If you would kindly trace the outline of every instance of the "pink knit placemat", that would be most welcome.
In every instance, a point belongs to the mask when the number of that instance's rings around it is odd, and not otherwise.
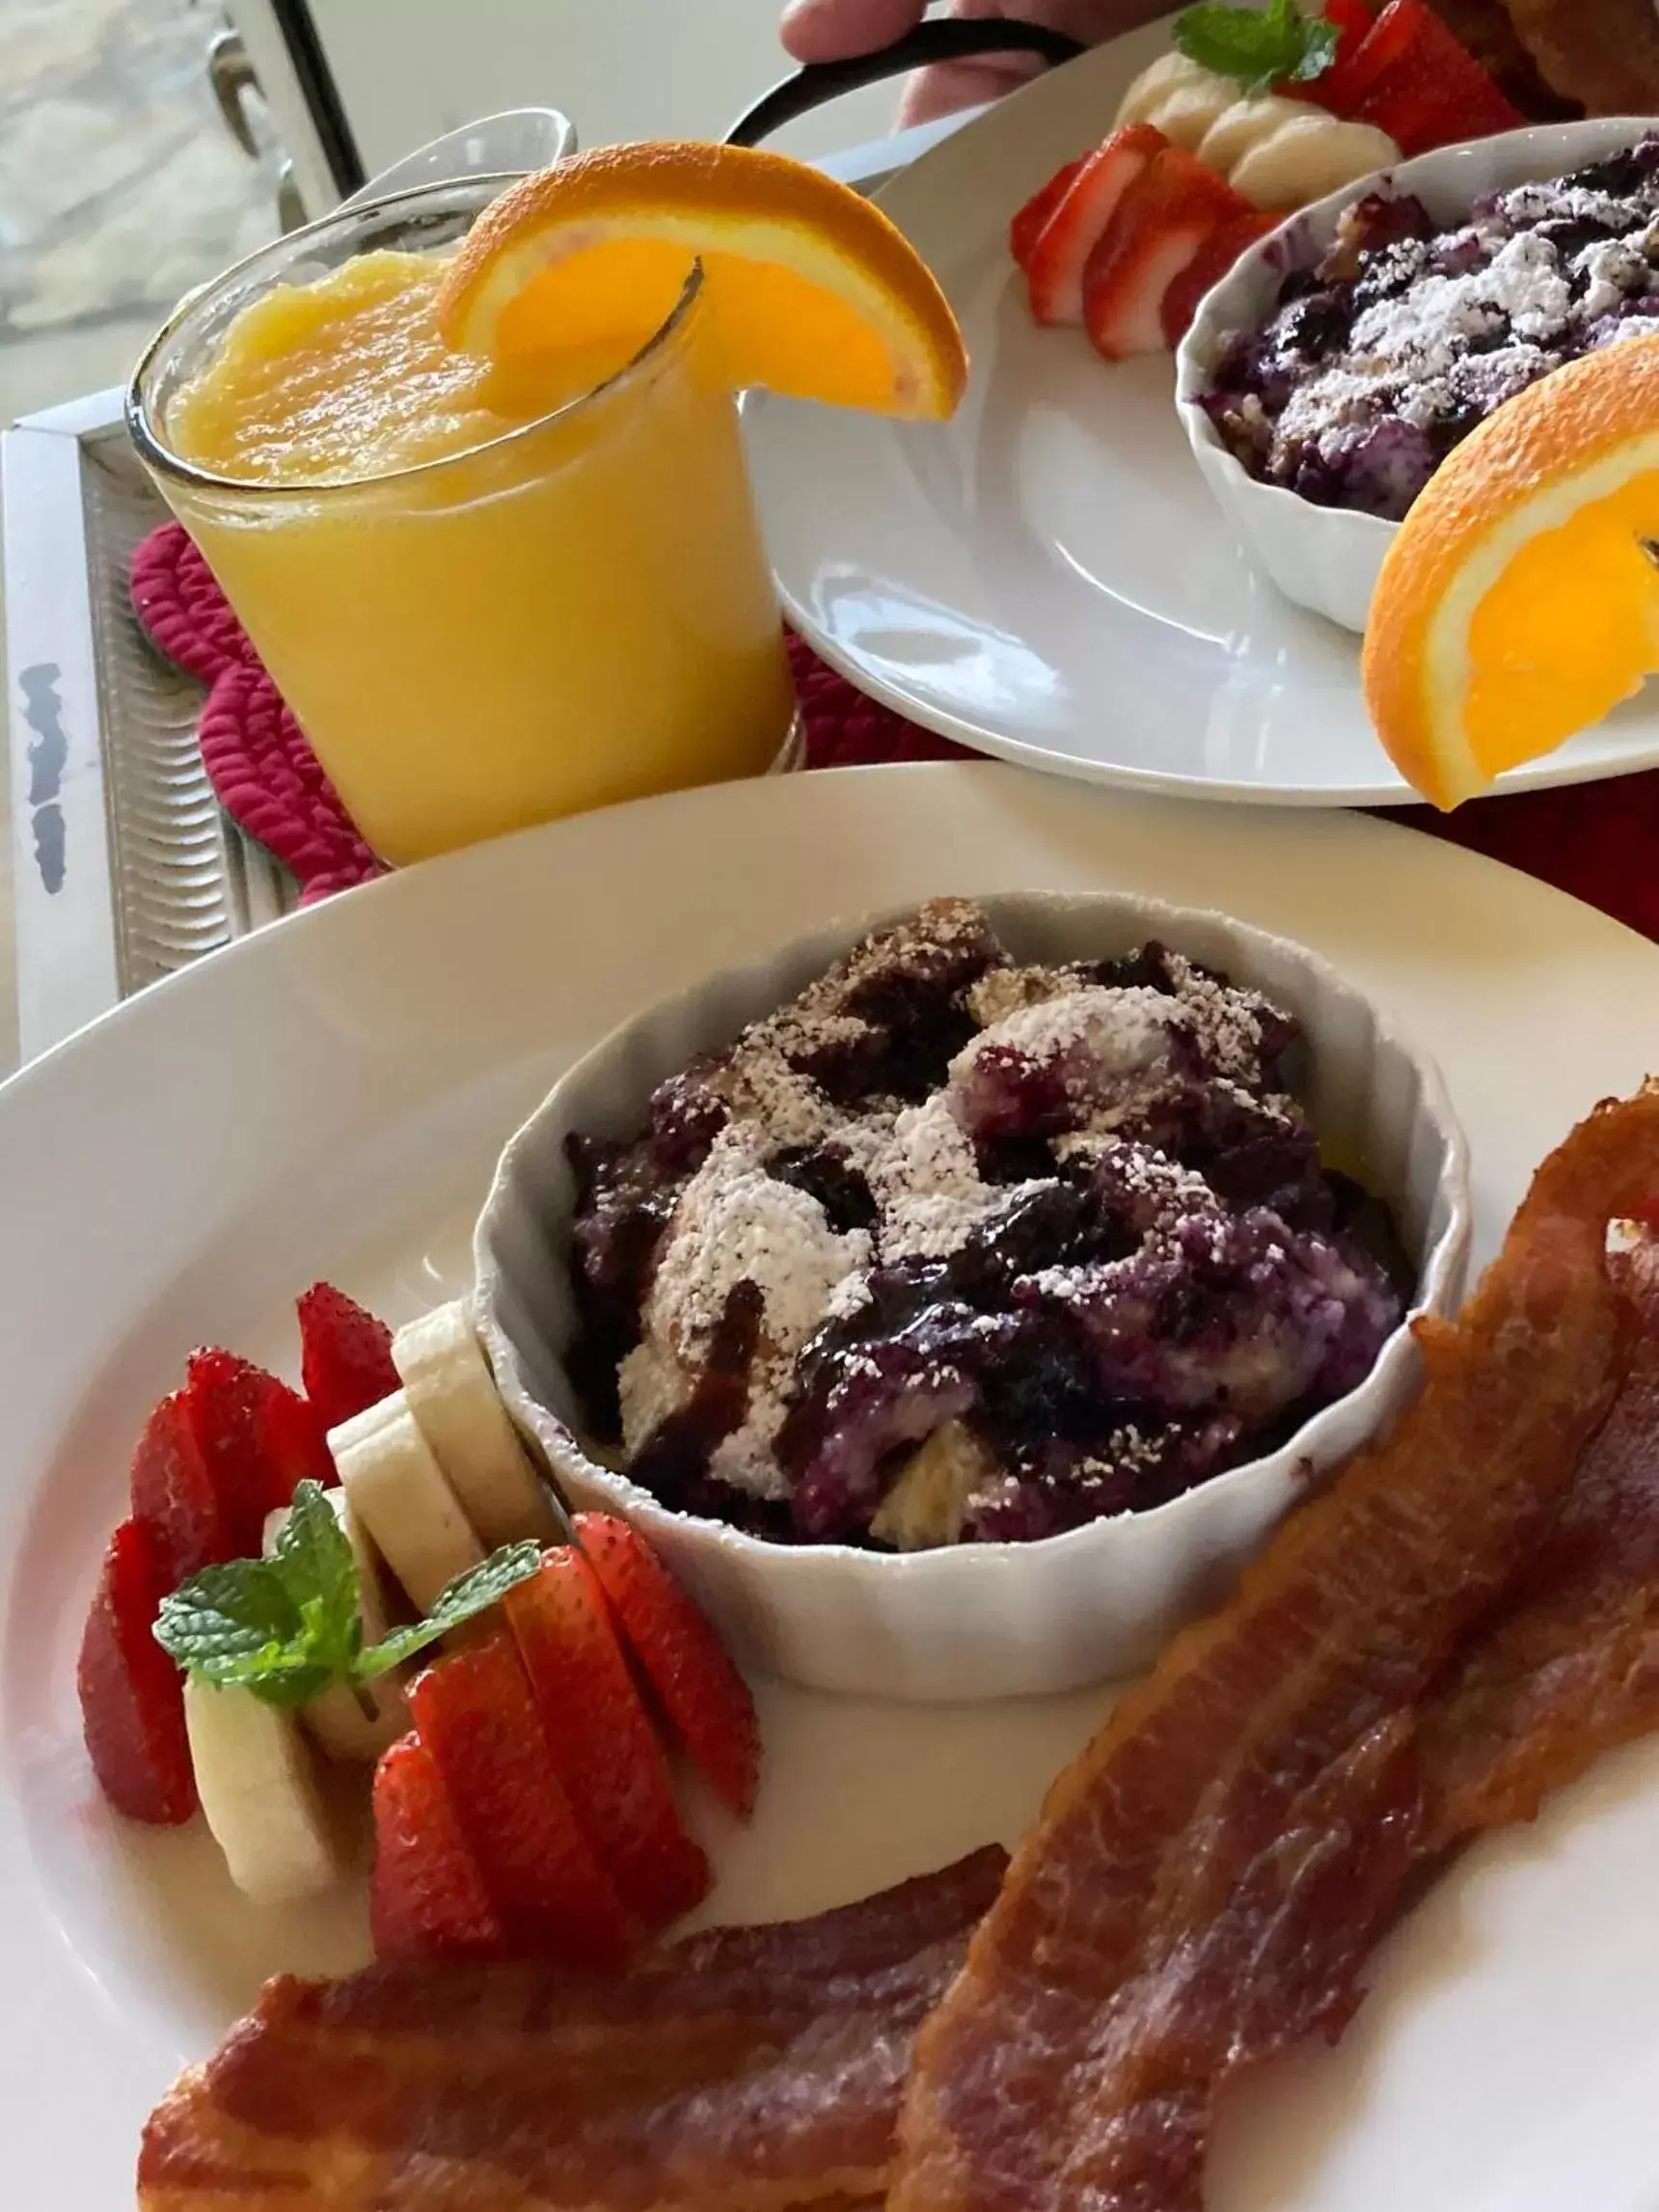
[[[137,547],[130,567],[131,597],[138,620],[162,653],[210,687],[197,730],[205,773],[226,811],[296,877],[308,903],[381,873],[381,865],[355,831],[327,778],[193,544],[179,526],[171,522],[152,531]]]
[[[356,831],[193,544],[179,526],[169,522],[142,540],[131,563],[132,601],[139,620],[162,653],[210,686],[199,729],[204,770],[227,812],[296,876],[309,902],[383,872]],[[1659,770],[1609,781],[1485,800],[1447,818],[1422,806],[1388,810],[1391,818],[1502,860],[1574,895],[1659,941]],[[975,757],[862,696],[792,635],[788,643],[805,731],[805,765],[814,769],[894,761]]]

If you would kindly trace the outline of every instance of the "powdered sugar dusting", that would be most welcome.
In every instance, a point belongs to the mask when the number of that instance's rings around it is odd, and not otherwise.
[[[634,1451],[666,1409],[664,1399],[687,1397],[735,1287],[751,1282],[762,1292],[763,1320],[747,1422],[721,1449],[721,1472],[738,1487],[775,1496],[781,1477],[769,1449],[783,1416],[787,1379],[793,1357],[824,1318],[837,1286],[869,1267],[872,1240],[862,1231],[835,1234],[819,1201],[766,1173],[760,1137],[751,1127],[735,1124],[722,1133],[678,1200],[643,1312],[644,1345],[660,1348],[655,1363],[642,1363],[624,1387],[624,1442]]]
[[[945,1258],[962,1246],[974,1225],[1007,1200],[1009,1192],[983,1182],[972,1143],[951,1112],[948,1098],[941,1093],[920,1106],[902,1110],[870,1153],[866,1169],[880,1215],[878,1242],[881,1258],[886,1265],[906,1258]]]

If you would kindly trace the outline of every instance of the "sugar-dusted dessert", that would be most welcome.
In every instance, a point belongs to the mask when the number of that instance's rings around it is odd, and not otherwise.
[[[1372,195],[1349,210],[1322,261],[1286,276],[1273,314],[1263,329],[1233,337],[1203,401],[1227,447],[1253,476],[1319,504],[1401,519],[1445,455],[1503,402],[1565,362],[1627,335],[1659,333],[1659,135],[1571,175],[1493,193],[1477,202],[1466,223],[1440,230],[1417,198]]]
[[[1017,968],[975,905],[941,900],[864,942],[795,1000],[655,1090],[645,1132],[631,1142],[571,1139],[578,1185],[571,1269],[584,1335],[569,1362],[598,1437],[620,1447],[629,1474],[669,1505],[780,1540],[856,1542],[895,1547],[1044,1537],[1101,1516],[1148,1508],[1281,1442],[1305,1417],[1361,1381],[1403,1309],[1385,1215],[1357,1187],[1328,1170],[1292,1086],[1301,1033],[1285,1011],[1157,944],[1100,965]]]

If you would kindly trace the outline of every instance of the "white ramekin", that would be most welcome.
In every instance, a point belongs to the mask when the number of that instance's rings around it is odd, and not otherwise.
[[[475,1236],[478,1322],[505,1403],[574,1505],[611,1510],[637,1523],[708,1611],[741,1663],[815,1689],[944,1702],[1058,1691],[1144,1666],[1176,1627],[1215,1600],[1313,1478],[1386,1426],[1415,1392],[1419,1365],[1407,1328],[1395,1332],[1364,1384],[1310,1421],[1289,1445],[1150,1512],[1102,1521],[1050,1539],[888,1556],[838,1545],[790,1547],[765,1543],[715,1521],[676,1514],[585,1454],[574,1432],[579,1412],[560,1360],[573,1324],[566,1254],[574,1187],[564,1149],[567,1133],[635,1134],[654,1084],[788,999],[889,915],[833,925],[765,962],[717,978],[627,1023],[578,1061],[504,1149]],[[1019,962],[1111,957],[1155,938],[1267,993],[1302,1018],[1313,1051],[1312,1112],[1326,1147],[1393,1205],[1420,1276],[1416,1311],[1451,1312],[1461,1295],[1471,1223],[1465,1143],[1436,1068],[1331,969],[1308,950],[1224,917],[1104,892],[1093,896],[1007,895],[979,902]]]
[[[1400,525],[1374,516],[1315,505],[1290,490],[1257,481],[1228,450],[1200,402],[1230,336],[1262,327],[1271,313],[1287,271],[1316,262],[1333,241],[1344,210],[1377,189],[1420,197],[1438,225],[1449,227],[1465,221],[1476,200],[1487,192],[1557,178],[1619,150],[1659,128],[1656,119],[1614,118],[1526,128],[1429,153],[1345,187],[1291,219],[1245,254],[1205,299],[1177,353],[1176,403],[1193,452],[1215,498],[1255,559],[1289,598],[1355,632],[1364,632],[1377,577]]]

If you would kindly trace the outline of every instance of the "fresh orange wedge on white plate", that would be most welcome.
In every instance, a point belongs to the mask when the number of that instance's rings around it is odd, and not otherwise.
[[[733,388],[750,387],[897,416],[938,419],[952,413],[965,382],[965,355],[954,316],[935,279],[899,231],[868,200],[805,165],[767,151],[670,141],[599,149],[520,181],[481,215],[456,256],[438,301],[439,325],[451,347],[490,357],[505,372],[558,355],[613,353],[618,367],[671,315],[694,259],[702,262],[706,318],[720,372]]]
[[[1446,459],[1412,507],[1387,556],[1370,615],[1363,658],[1365,696],[1381,740],[1401,774],[1429,801],[1446,809],[1488,788],[1502,771],[1539,757],[1637,692],[1659,666],[1659,336],[1621,339],[1544,377],[1501,407]]]

